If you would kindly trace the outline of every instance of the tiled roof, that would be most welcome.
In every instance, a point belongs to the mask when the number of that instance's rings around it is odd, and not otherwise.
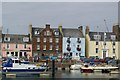
[[[79,31],[81,30],[78,29],[68,28],[64,28],[62,29],[64,37],[84,37],[83,33]]]

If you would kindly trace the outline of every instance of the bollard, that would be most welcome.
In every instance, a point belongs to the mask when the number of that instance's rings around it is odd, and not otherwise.
[[[55,75],[55,60],[52,60],[52,77],[56,76]]]

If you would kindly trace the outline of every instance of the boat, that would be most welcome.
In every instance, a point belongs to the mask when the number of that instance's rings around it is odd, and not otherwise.
[[[85,65],[85,66],[80,68],[81,72],[84,73],[82,72],[87,73],[92,73],[96,71],[97,69],[97,71],[101,71],[103,73],[108,73],[112,70],[114,70],[118,69],[118,67],[110,66],[93,66]]]
[[[73,70],[78,70],[83,66],[80,64],[74,64],[70,66],[70,69]]]
[[[6,63],[3,64],[3,70],[2,68],[3,72],[42,72],[47,70],[47,67],[45,66],[37,66],[33,64],[27,64],[21,63],[20,59],[18,58],[8,58]]]
[[[87,65],[86,63],[84,66],[80,68],[81,73],[93,73],[94,71],[92,67]]]

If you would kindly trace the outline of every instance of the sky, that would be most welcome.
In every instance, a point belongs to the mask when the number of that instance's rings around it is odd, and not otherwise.
[[[60,25],[62,25],[64,29],[65,28],[78,28],[79,26],[83,26],[85,29],[85,26],[89,26],[91,31],[98,31],[96,30],[102,31],[106,31],[106,28],[104,20],[105,18],[106,22],[106,23],[109,28],[109,31],[111,31],[114,23],[118,23],[118,2],[107,2],[108,0],[105,0],[106,2],[13,2],[9,2],[6,0],[2,2],[2,19],[3,33],[6,33],[8,28],[9,32],[9,33],[16,34],[27,34],[28,32],[28,28],[29,24],[32,24],[34,26],[38,26],[42,28],[44,28],[46,23],[49,23],[53,28],[57,27],[56,28]],[[97,26],[99,27],[97,30]]]

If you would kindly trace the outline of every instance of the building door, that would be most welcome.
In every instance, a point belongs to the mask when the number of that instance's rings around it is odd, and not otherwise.
[[[103,54],[102,58],[104,59],[104,58],[108,57],[108,50],[106,49],[107,50],[103,50]]]

